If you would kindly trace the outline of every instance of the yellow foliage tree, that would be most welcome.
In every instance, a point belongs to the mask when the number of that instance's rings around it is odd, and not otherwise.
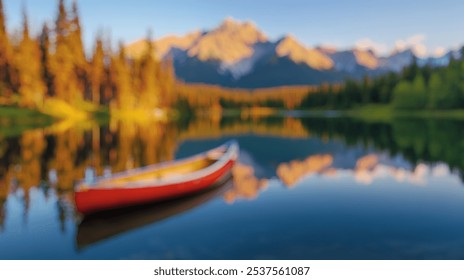
[[[8,35],[6,30],[6,26],[2,0],[0,0],[0,103],[4,103],[2,98],[9,98],[14,91],[14,74],[12,66],[12,60],[13,52]]]
[[[91,63],[89,70],[90,70],[90,74],[91,94],[91,99],[94,104],[100,104],[101,91],[104,75],[104,53],[103,44],[101,36],[99,36],[96,41],[96,43]]]
[[[69,103],[75,102],[79,96],[79,93],[82,93],[79,88],[79,84],[77,75],[75,71],[75,60],[74,53],[75,49],[74,42],[75,37],[72,32],[72,25],[70,21],[64,4],[64,0],[59,0],[59,7],[58,16],[56,20],[55,35],[55,51],[51,58],[51,70],[53,74],[53,84],[55,96]]]
[[[125,110],[129,110],[135,108],[135,97],[133,93],[132,81],[131,76],[131,68],[129,64],[125,53],[124,46],[120,43],[119,51],[117,55],[112,57],[110,69],[116,95],[116,105],[118,109]]]
[[[156,108],[160,106],[160,90],[158,82],[156,78],[160,70],[160,64],[153,55],[154,51],[154,47],[150,35],[149,35],[146,40],[147,47],[143,56],[138,63],[138,80],[139,98],[138,103],[139,107],[146,109],[151,109]]]
[[[43,104],[44,93],[46,89],[42,78],[41,69],[41,62],[40,51],[38,42],[30,37],[29,30],[28,21],[26,13],[24,11],[24,16],[23,29],[20,43],[16,49],[14,59],[18,75],[18,83],[19,87],[18,90],[21,97],[20,102],[20,106],[31,108],[38,107],[40,108]]]

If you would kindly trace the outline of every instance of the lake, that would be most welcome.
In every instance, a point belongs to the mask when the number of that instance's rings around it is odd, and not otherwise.
[[[0,259],[464,259],[464,122],[444,119],[395,119],[389,122],[368,122],[334,116],[330,117],[292,117],[200,119],[169,124],[151,123],[142,124],[112,123],[107,124],[62,122],[41,128],[19,130],[14,127],[0,129]],[[220,145],[230,139],[236,139],[240,145],[240,156],[232,179],[218,187],[191,197],[88,217],[81,217],[74,210],[73,186],[91,169],[100,175],[106,172],[115,172],[192,155]]]

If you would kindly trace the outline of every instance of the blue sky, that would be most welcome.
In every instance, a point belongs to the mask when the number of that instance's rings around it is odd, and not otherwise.
[[[152,29],[155,37],[161,37],[168,34],[181,34],[198,29],[210,29],[216,26],[226,17],[230,16],[236,19],[252,21],[273,40],[287,33],[292,34],[305,44],[310,46],[323,45],[331,45],[341,48],[347,48],[357,45],[361,47],[375,47],[379,53],[387,53],[395,47],[402,48],[413,46],[419,54],[433,53],[441,49],[456,48],[464,43],[464,1],[456,0],[424,1],[396,0],[351,0],[233,0],[78,0],[84,31],[84,39],[87,46],[91,46],[94,38],[99,30],[110,32],[114,41],[120,40],[131,42],[145,36],[148,29]],[[55,19],[58,0],[24,0],[34,30],[39,30],[43,21]],[[21,0],[4,0],[9,29],[13,31],[20,26]]]

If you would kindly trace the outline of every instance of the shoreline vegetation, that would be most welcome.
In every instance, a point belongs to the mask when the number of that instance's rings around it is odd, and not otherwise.
[[[391,105],[365,105],[357,108],[344,111],[342,111],[346,116],[361,119],[365,121],[386,121],[390,120],[394,118],[411,118],[434,119],[443,119],[464,120],[464,109],[435,110],[433,109],[407,110],[396,109]]]
[[[44,25],[38,37],[30,34],[28,16],[24,11],[22,28],[14,34],[7,34],[2,0],[0,0],[0,70],[0,120],[3,125],[11,124],[34,125],[64,120],[68,123],[93,120],[103,122],[113,120],[132,122],[175,121],[197,116],[210,118],[217,121],[224,117],[236,116],[245,119],[259,119],[281,114],[301,114],[307,116],[339,116],[356,118],[368,121],[386,121],[396,118],[429,118],[464,119],[464,47],[460,59],[452,57],[449,65],[440,67],[418,66],[416,60],[399,73],[389,73],[375,77],[365,77],[361,81],[349,80],[340,84],[324,84],[317,86],[289,86],[261,89],[235,89],[203,84],[185,84],[176,80],[172,58],[161,61],[156,57],[156,49],[149,33],[145,41],[144,51],[137,57],[127,56],[124,44],[120,43],[117,50],[111,49],[111,40],[103,33],[96,37],[92,54],[86,54],[84,50],[77,1],[68,9],[65,0],[59,0],[56,18],[52,26]]]
[[[101,120],[112,118],[122,118],[133,121],[144,121],[151,119],[162,121],[177,115],[174,111],[176,99],[174,90],[175,78],[172,60],[161,61],[156,57],[150,31],[147,36],[145,50],[140,57],[134,58],[127,56],[124,43],[120,42],[118,48],[114,49],[112,39],[101,31],[95,38],[93,50],[87,54],[84,49],[79,12],[76,0],[68,7],[69,1],[59,0],[55,20],[43,24],[40,34],[31,34],[28,17],[24,10],[22,26],[12,34],[8,34],[2,0],[0,0],[0,118],[27,118],[28,114],[45,115],[57,120],[72,120],[77,121],[94,119]],[[14,111],[14,107],[20,108]]]
[[[360,105],[356,107],[348,109],[328,109],[320,108],[312,110],[298,110],[300,116],[309,116],[307,115],[318,117],[348,117],[362,120],[368,122],[383,122],[390,121],[394,119],[408,118],[435,119],[441,119],[464,120],[464,109],[444,110],[434,110],[430,109],[414,110],[402,110],[394,108],[391,104],[372,104],[370,105]]]
[[[226,109],[218,111],[210,110],[203,110],[195,111],[193,118],[204,118],[218,122],[222,119],[235,118],[245,120],[255,120],[273,118],[283,118],[287,117],[299,119],[304,118],[343,118],[347,117],[365,122],[391,122],[396,119],[426,119],[435,120],[442,119],[464,121],[464,109],[448,110],[400,110],[396,109],[391,105],[360,105],[355,108],[338,110],[322,108],[308,110],[300,109],[290,110],[267,107],[252,107],[232,109]],[[142,110],[120,111],[116,110],[110,111],[103,108],[96,108],[86,111],[78,111],[65,105],[60,110],[68,109],[77,111],[70,114],[56,110],[45,113],[37,110],[27,109],[16,107],[8,107],[0,106],[0,124],[5,128],[17,126],[18,130],[32,128],[47,127],[65,123],[70,127],[74,124],[81,122],[109,123],[113,121],[120,122],[136,123],[165,122],[181,122],[186,117],[175,110],[160,110],[148,111]]]

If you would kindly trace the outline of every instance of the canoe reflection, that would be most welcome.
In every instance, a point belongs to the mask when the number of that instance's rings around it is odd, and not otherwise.
[[[217,197],[222,195],[233,186],[233,180],[229,177],[226,181],[200,193],[179,199],[148,205],[128,208],[98,213],[93,215],[85,216],[78,226],[76,239],[77,247],[82,248],[124,233],[140,227],[158,222],[188,211],[201,205]]]

